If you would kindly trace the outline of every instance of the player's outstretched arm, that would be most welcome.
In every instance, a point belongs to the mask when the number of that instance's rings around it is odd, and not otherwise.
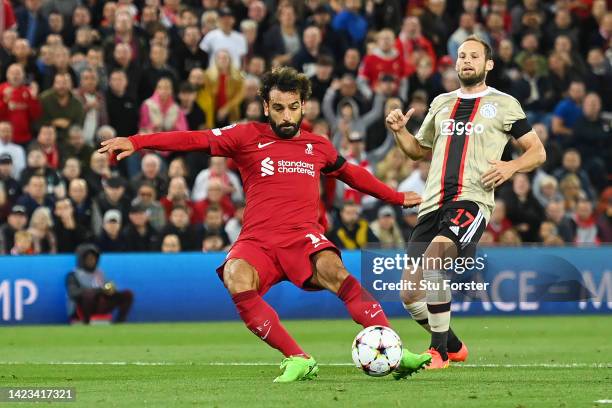
[[[364,168],[347,162],[334,174],[330,174],[353,188],[359,191],[377,198],[384,201],[397,205],[401,205],[405,207],[412,207],[421,203],[422,199],[417,193],[411,192],[397,192],[382,182]]]
[[[410,158],[414,160],[420,160],[427,154],[428,149],[421,146],[416,138],[406,128],[407,123],[414,112],[414,107],[404,114],[400,109],[396,109],[390,112],[386,119],[386,124],[388,128],[393,134],[397,144],[404,153]]]
[[[483,184],[489,188],[497,187],[510,178],[517,172],[528,172],[533,170],[545,162],[546,158],[546,153],[544,147],[536,133],[532,130],[516,140],[524,152],[522,155],[515,159],[510,161],[490,160],[489,162],[492,166],[483,174],[482,179]]]
[[[118,152],[117,159],[120,160],[129,156],[139,149],[150,149],[172,151],[181,151],[202,150],[210,153],[209,131],[177,131],[175,132],[164,132],[141,135],[137,135],[129,137],[119,137],[107,140],[102,142],[98,152],[103,153],[108,152],[112,154]]]

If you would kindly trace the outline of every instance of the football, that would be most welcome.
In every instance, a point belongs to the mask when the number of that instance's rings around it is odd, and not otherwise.
[[[397,368],[402,358],[402,343],[400,338],[392,329],[382,326],[370,326],[358,333],[352,344],[352,357],[356,367],[361,369],[369,376],[381,377],[387,375]]]

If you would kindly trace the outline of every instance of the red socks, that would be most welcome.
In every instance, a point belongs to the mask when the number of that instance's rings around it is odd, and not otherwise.
[[[232,298],[237,308],[239,314],[247,327],[255,334],[272,347],[277,349],[287,357],[298,355],[308,356],[304,352],[281,324],[278,316],[274,309],[267,303],[263,299],[255,290],[250,290],[232,295]]]
[[[343,301],[346,306],[348,311],[355,322],[365,327],[376,325],[391,327],[381,306],[367,291],[363,289],[359,282],[350,274],[341,285],[337,295]]]

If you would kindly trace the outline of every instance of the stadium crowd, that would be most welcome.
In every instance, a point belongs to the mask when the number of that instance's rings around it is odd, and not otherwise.
[[[407,127],[416,132],[434,96],[459,88],[454,66],[458,45],[472,33],[486,39],[495,50],[495,67],[488,77],[488,84],[517,98],[547,149],[547,162],[533,174],[518,174],[496,192],[497,205],[481,242],[515,246],[523,242],[549,245],[610,242],[612,209],[612,19],[609,0],[329,0],[84,0],[3,0],[0,18],[0,254],[72,253],[81,242],[95,242],[103,252],[132,251],[212,251],[226,249],[239,234],[245,203],[240,178],[231,161],[197,152],[182,154],[144,151],[120,162],[95,151],[101,140],[158,131],[208,129],[248,120],[265,120],[257,93],[262,73],[275,66],[290,65],[312,78],[312,97],[306,101],[302,128],[327,136],[346,159],[366,168],[383,181],[402,191],[423,191],[430,163],[411,161],[399,151],[383,119],[394,108],[416,109]],[[342,248],[355,249],[375,240],[392,247],[404,244],[417,220],[416,209],[393,208],[331,179],[321,180],[321,221],[327,228],[329,238]],[[507,160],[517,153],[511,142],[503,156]]]

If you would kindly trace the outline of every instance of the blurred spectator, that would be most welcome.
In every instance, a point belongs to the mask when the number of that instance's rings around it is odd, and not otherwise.
[[[508,92],[511,90],[512,82],[518,80],[520,73],[520,67],[514,60],[514,45],[510,39],[505,39],[500,41],[496,51],[493,56],[494,68],[487,76],[487,83],[491,86],[503,92]]]
[[[19,205],[15,205],[11,209],[8,215],[6,223],[0,225],[0,255],[5,255],[10,253],[15,244],[14,236],[17,231],[22,231],[27,227],[28,219],[25,207]]]
[[[600,236],[602,242],[608,243],[612,242],[612,188],[608,187],[601,195],[600,203],[598,207],[598,218],[597,223]]]
[[[129,97],[135,101],[140,101],[139,96],[139,85],[142,72],[141,68],[135,60],[134,62],[133,51],[129,44],[119,43],[114,46],[112,54],[112,61],[109,62],[111,72],[116,70],[120,70],[124,72],[127,78],[127,85],[126,92]]]
[[[161,247],[161,252],[166,253],[177,253],[182,251],[182,247],[179,238],[176,234],[168,234],[163,237]]]
[[[38,207],[33,212],[30,219],[28,231],[32,236],[32,238],[34,253],[52,254],[57,253],[57,240],[53,230],[54,223],[52,217],[49,207]]]
[[[424,33],[427,33],[428,37],[431,41],[437,56],[445,55],[447,51],[447,42],[453,26],[449,18],[445,13],[446,5],[446,0],[426,0],[426,7],[420,18],[421,25]]]
[[[235,67],[240,68],[242,57],[247,53],[247,45],[246,40],[243,34],[233,30],[235,22],[235,18],[230,8],[222,7],[218,12],[218,28],[212,30],[205,35],[199,45],[202,50],[207,53],[209,57],[215,56],[219,50],[225,50],[230,54],[232,63]]]
[[[199,231],[200,235],[204,241],[210,237],[218,237],[215,239],[211,239],[214,249],[208,249],[211,250],[220,250],[230,244],[230,240],[225,230],[225,226],[223,209],[217,205],[211,205],[206,209],[205,214],[204,221]]]
[[[159,250],[159,238],[156,231],[149,222],[149,216],[144,205],[139,203],[131,205],[129,212],[129,223],[123,229],[122,234],[122,238],[125,243],[125,251],[130,252],[149,252]]]
[[[67,142],[63,147],[61,156],[63,160],[67,160],[69,158],[76,158],[80,164],[81,168],[88,166],[89,161],[91,156],[94,151],[93,145],[96,144],[93,139],[87,142],[84,137],[83,130],[79,125],[70,126],[68,133],[68,138]]]
[[[47,195],[47,184],[45,178],[40,175],[32,175],[28,180],[26,185],[24,188],[24,194],[20,196],[16,203],[16,204],[24,207],[29,217],[31,217],[33,212],[40,206],[45,206],[51,208],[53,207],[53,199]]]
[[[35,47],[38,47],[45,42],[47,34],[49,33],[49,27],[47,22],[41,11],[42,0],[24,0],[24,7],[15,11],[15,18],[16,18],[19,37],[27,39],[30,44]]]
[[[548,72],[547,61],[545,57],[539,53],[539,43],[538,36],[534,33],[529,31],[521,38],[520,45],[520,50],[515,57],[515,61],[522,69],[526,59],[532,59],[533,61],[535,71],[534,75],[541,76],[546,76]]]
[[[195,103],[197,96],[197,89],[189,83],[183,83],[179,89],[178,99],[180,108],[186,119],[187,125],[189,130],[199,130],[204,129],[206,121],[206,117],[199,105]]]
[[[556,226],[553,222],[545,221],[541,223],[539,231],[539,238],[543,245],[548,246],[560,246],[564,244],[563,240],[558,234]]]
[[[107,105],[108,117],[108,122],[116,131],[118,136],[130,136],[136,134],[138,130],[139,112],[139,108],[135,99],[127,92],[128,88],[128,78],[124,70],[113,70],[110,76],[109,83],[109,88],[105,97]]]
[[[361,15],[362,0],[346,0],[341,3],[341,9],[334,17],[332,21],[332,28],[337,32],[341,34],[347,38],[349,46],[360,46],[364,40],[366,36],[368,28],[368,23],[364,16]]]
[[[333,53],[334,58],[339,62],[342,58],[345,50],[347,46],[345,38],[334,30],[331,25],[332,17],[331,11],[326,5],[320,4],[313,12],[312,16],[307,20],[306,24],[318,27],[322,36],[322,45]],[[354,76],[357,72],[353,72]]]
[[[480,38],[486,39],[489,37],[484,30],[477,23],[476,18],[473,14],[467,13],[462,13],[459,19],[459,26],[456,31],[452,33],[448,41],[447,49],[449,54],[453,61],[457,61],[458,49],[465,39],[472,35],[475,35]]]
[[[532,127],[545,148],[546,154],[546,162],[541,166],[541,170],[547,173],[551,173],[560,166],[562,159],[562,150],[559,143],[555,140],[551,140],[549,137],[549,131],[545,124],[537,122],[533,124]]]
[[[155,230],[160,231],[166,223],[165,210],[157,199],[157,195],[155,187],[149,181],[145,181],[137,188],[136,197],[132,203],[142,205],[145,209],[147,213],[149,222]]]
[[[422,33],[421,24],[418,18],[414,16],[409,16],[404,19],[401,30],[396,41],[396,47],[400,52],[404,65],[404,73],[408,76],[412,75],[416,70],[417,61],[425,55],[429,57],[430,61],[436,61],[437,59],[431,41],[426,38]]]
[[[347,74],[355,78],[358,76],[359,67],[361,62],[361,53],[358,49],[354,48],[348,48],[345,52],[342,59],[342,66],[336,66],[334,76],[338,78],[342,78]]]
[[[244,212],[246,206],[244,201],[239,201],[241,202],[236,203],[235,209],[234,216],[228,220],[225,226],[225,231],[227,234],[232,245],[237,239],[243,226]]]
[[[81,165],[78,159],[74,157],[69,157],[65,162],[61,172],[61,180],[62,184],[66,190],[71,181],[80,178],[82,169]]]
[[[540,222],[544,217],[544,212],[541,206],[533,195],[529,180],[524,173],[516,173],[512,180],[512,191],[504,199],[507,206],[507,216],[520,235],[521,241],[529,243],[537,242]]]
[[[17,199],[21,194],[22,190],[20,183],[16,179],[12,177],[12,160],[11,156],[6,153],[2,153],[4,154],[0,154],[0,181],[3,185],[7,201],[11,203],[11,205],[15,203]]]
[[[103,43],[104,53],[108,58],[113,54],[112,50],[116,48],[120,44],[125,44],[131,52],[130,58],[132,62],[143,61],[146,55],[146,42],[140,32],[136,30],[133,23],[134,19],[130,12],[125,9],[120,9],[113,13],[112,34],[106,37]]]
[[[490,220],[487,225],[486,230],[490,233],[492,238],[492,242],[499,242],[501,234],[508,229],[512,228],[512,223],[506,216],[506,203],[502,200],[495,200],[495,206],[491,214]],[[406,190],[400,190],[403,191],[408,191]]]
[[[391,78],[395,85],[393,93],[402,95],[406,93],[406,73],[404,64],[402,60],[402,56],[395,46],[395,34],[389,29],[384,29],[377,33],[376,42],[376,46],[371,54],[365,56],[360,67],[359,74],[359,78],[360,90],[366,97],[370,98],[373,90],[377,89],[380,80],[385,76]]]
[[[103,181],[111,177],[111,172],[108,158],[105,154],[101,154],[96,151],[94,151],[91,156],[88,167],[83,173],[83,178],[86,180],[92,195],[96,195],[103,190],[102,185]]]
[[[585,82],[589,91],[598,93],[602,100],[603,110],[608,111],[612,111],[612,67],[605,57],[603,50],[599,48],[591,48],[587,55],[588,70],[586,76]]]
[[[227,187],[224,186],[224,182],[218,178],[213,178],[208,181],[206,198],[196,202],[194,206],[195,210],[195,218],[196,222],[200,222],[202,215],[206,214],[209,207],[218,207],[222,210],[223,216],[223,221],[226,221],[234,215],[235,208],[227,192]]]
[[[102,230],[96,237],[96,243],[103,252],[121,252],[125,251],[125,243],[121,237],[122,219],[123,219],[122,214],[119,210],[113,209],[105,211],[102,221]]]
[[[315,74],[315,65],[318,59],[322,55],[330,55],[331,51],[322,46],[322,35],[320,29],[314,26],[310,26],[305,29],[302,35],[303,47],[292,57],[292,65],[301,72],[310,77]]]
[[[258,25],[256,21],[247,19],[240,22],[240,31],[244,36],[246,41],[247,47],[247,51],[243,57],[243,61],[242,66],[247,66],[250,59],[257,55],[262,55],[264,52],[262,43],[261,38],[258,38]]]
[[[331,231],[328,235],[330,239],[338,248],[345,249],[362,249],[366,247],[368,243],[376,243],[379,241],[370,228],[367,221],[360,216],[361,209],[359,205],[351,201],[345,201],[342,207],[338,221]]]
[[[586,194],[582,188],[580,179],[574,174],[568,174],[560,180],[560,190],[563,196],[564,202],[564,206],[565,210],[569,212],[573,212],[579,200],[587,198]]]
[[[601,109],[601,100],[597,93],[588,93],[583,101],[581,117],[576,121],[573,131],[573,136],[568,143],[572,146],[576,148],[582,157],[588,158],[584,166],[589,178],[597,188],[598,190],[602,190],[607,185],[607,172],[606,163],[608,164],[608,168],[612,168],[611,164],[612,160],[612,149],[610,144],[612,133],[612,120],[603,120]]]
[[[92,201],[88,193],[87,183],[84,179],[78,178],[71,181],[68,186],[68,196],[73,206],[74,212],[74,216],[79,224],[87,230],[91,230],[93,216],[92,205]]]
[[[12,125],[12,131],[13,141],[18,144],[23,145],[27,144],[32,138],[31,130],[32,124],[42,115],[41,106],[37,98],[37,90],[36,86],[29,86],[25,85],[25,74],[22,66],[18,64],[11,64],[6,71],[7,82],[0,84],[0,116],[0,120],[7,121]],[[6,141],[0,141],[0,151],[2,148],[2,143],[9,143]]]
[[[572,81],[568,90],[568,97],[559,102],[554,109],[551,127],[552,133],[560,139],[565,144],[567,139],[573,135],[573,127],[582,114],[581,106],[585,95],[585,87],[583,82],[577,81]]]
[[[375,234],[383,248],[401,248],[405,243],[399,226],[396,220],[396,214],[394,210],[391,206],[385,205],[378,210],[378,218],[372,223],[370,227],[373,233]]]
[[[180,176],[171,178],[168,189],[168,194],[160,199],[160,203],[164,209],[166,218],[168,219],[173,209],[177,207],[183,207],[188,209],[191,223],[196,223],[196,210],[193,202],[189,198],[189,191],[184,177]]]
[[[126,220],[128,216],[128,210],[130,206],[130,201],[126,194],[126,181],[120,177],[112,177],[103,183],[103,190],[96,196],[92,205],[93,213],[93,230],[95,234],[100,234],[103,226],[103,216],[110,210],[118,210],[122,216],[118,223],[121,223],[121,219]]]
[[[60,74],[68,76],[70,80],[72,88],[76,88],[79,82],[79,78],[70,65],[70,51],[60,43],[56,46],[52,46],[51,53],[51,64],[42,77],[41,87],[41,91],[45,91],[54,86],[55,77]]]
[[[46,165],[51,169],[56,170],[59,168],[61,160],[60,155],[60,151],[58,146],[56,132],[54,127],[49,125],[42,125],[38,133],[37,139],[30,144],[30,149],[38,149],[43,152],[46,158]]]
[[[26,166],[25,150],[21,146],[12,142],[12,127],[10,123],[3,120],[0,124],[0,157],[10,158],[10,163],[12,164],[11,175],[14,178],[18,178],[22,171]]]
[[[433,62],[426,57],[422,57],[417,63],[416,71],[408,79],[407,93],[401,94],[400,97],[405,100],[411,100],[415,92],[422,90],[426,94],[428,103],[431,103],[435,95],[443,93],[438,81],[434,78]]]
[[[69,128],[73,125],[82,126],[85,112],[82,105],[71,92],[72,86],[69,74],[58,73],[54,78],[53,87],[41,94],[40,99],[43,114],[40,121],[44,124],[50,124],[56,128],[58,141],[62,144],[67,138],[67,133]]]
[[[407,178],[412,173],[412,162],[405,159],[405,155],[398,147],[394,147],[389,152],[384,159],[377,164],[375,173],[378,178],[382,180],[395,180],[399,186],[399,182]],[[402,189],[398,186],[398,190]]]
[[[54,226],[54,234],[57,240],[57,253],[70,253],[74,252],[78,245],[85,241],[87,237],[87,226],[78,222],[77,218],[75,217],[73,205],[69,199],[61,199],[56,202],[54,212],[55,217]]]
[[[144,101],[140,109],[140,114],[139,133],[151,133],[167,131],[179,131],[188,130],[188,125],[185,116],[183,112],[173,98],[173,88],[172,81],[167,78],[161,78],[157,84],[154,92],[152,96]]]
[[[135,192],[143,182],[148,182],[155,188],[157,197],[165,196],[168,181],[166,175],[162,170],[162,159],[158,156],[148,152],[143,158],[141,162],[141,172],[132,178],[131,183],[132,188]]]
[[[265,34],[263,38],[264,49],[268,60],[271,61],[272,67],[289,64],[291,60],[300,50],[302,46],[299,31],[296,22],[296,12],[294,7],[289,3],[285,3],[278,8],[277,13],[278,24],[272,26]]]
[[[168,51],[167,46],[153,44],[151,48],[149,56],[149,64],[144,67],[139,84],[139,100],[145,101],[153,95],[154,98],[154,92],[159,92],[159,84],[162,79],[167,80],[170,84],[171,94],[178,86],[178,75],[174,69],[167,64],[168,56]]]
[[[576,149],[569,149],[564,152],[562,162],[562,166],[554,171],[553,174],[557,180],[561,181],[569,174],[575,175],[580,181],[580,187],[586,194],[589,199],[594,200],[595,194],[588,175],[586,171],[581,168],[582,164],[581,154]]]
[[[103,94],[98,91],[99,80],[96,71],[89,69],[84,69],[80,75],[80,87],[76,90],[75,95],[83,106],[85,116],[83,122],[83,135],[88,144],[93,145],[93,141],[95,136],[96,130],[101,126],[108,124],[108,114],[106,108],[106,102]]]
[[[552,201],[548,203],[545,210],[546,216],[546,220],[551,222],[555,225],[558,234],[564,242],[572,242],[574,234],[570,219],[566,214],[564,206],[563,201]]]
[[[224,248],[224,242],[223,237],[217,233],[213,233],[205,236],[202,242],[202,252],[206,253],[209,252],[213,252],[222,251]]]
[[[513,228],[511,228],[506,230],[501,234],[499,239],[499,243],[504,246],[520,246],[523,242],[519,233]]]
[[[52,194],[61,182],[61,180],[58,173],[47,166],[47,158],[43,151],[38,148],[32,147],[27,155],[27,167],[22,172],[19,181],[22,186],[27,184],[30,178],[34,175],[38,175],[44,178],[46,185],[47,194]]]
[[[573,217],[572,217],[574,233],[574,242],[580,244],[596,244],[600,243],[599,233],[597,225],[597,221],[593,211],[593,206],[591,201],[583,199],[578,201]]]
[[[544,173],[541,177],[536,176],[533,181],[533,193],[536,198],[543,208],[546,208],[549,202],[554,201],[558,201],[562,199],[562,197],[558,189],[558,184],[557,180],[553,177]]]
[[[537,67],[537,61],[535,57],[529,56],[524,59],[519,77],[512,81],[510,85],[511,92],[521,104],[529,116],[530,122],[537,122],[542,120],[544,115],[549,112],[554,102],[554,95],[549,81],[546,76],[538,74]]]
[[[210,161],[210,167],[201,171],[197,176],[194,183],[191,197],[193,201],[200,201],[207,198],[209,183],[213,180],[220,182],[222,189],[224,195],[230,195],[232,200],[236,202],[244,199],[242,188],[239,178],[232,172],[227,169],[226,159],[221,157],[212,157]]]
[[[175,206],[170,213],[169,221],[161,231],[161,236],[176,235],[180,241],[180,246],[183,251],[194,251],[199,249],[198,235],[194,225],[190,224],[189,212],[187,208],[182,206]]]
[[[15,232],[14,237],[14,245],[10,252],[10,255],[33,255],[37,253],[33,245],[33,237],[30,231],[26,230]]]
[[[312,97],[319,101],[320,104],[325,96],[326,90],[332,85],[334,61],[329,55],[321,55],[317,60],[314,69],[314,74],[310,76],[312,92]]]
[[[233,123],[240,119],[240,105],[244,96],[244,79],[239,70],[234,66],[230,56],[230,52],[226,50],[219,50],[215,55],[210,67],[205,71],[204,80],[204,88],[202,93],[199,97],[199,103],[206,117],[206,127],[210,128],[228,125],[229,123]]]
[[[112,313],[114,309],[119,309],[114,322],[125,322],[133,301],[133,293],[129,290],[118,291],[113,282],[106,279],[103,272],[98,267],[100,256],[100,251],[94,244],[85,244],[78,247],[76,252],[77,260],[77,267],[66,276],[66,288],[71,304],[70,317],[79,317],[85,324],[89,324],[92,315],[103,313]]]

